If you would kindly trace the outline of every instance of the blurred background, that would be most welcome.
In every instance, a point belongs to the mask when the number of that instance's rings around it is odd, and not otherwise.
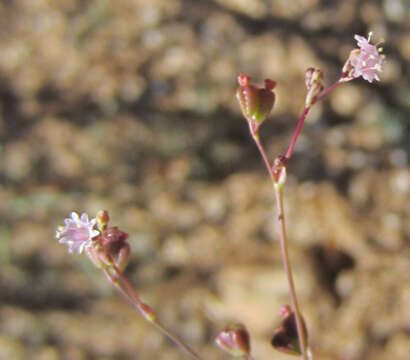
[[[215,334],[230,320],[245,322],[251,334],[255,359],[289,359],[271,348],[270,339],[279,322],[279,308],[289,302],[286,278],[282,269],[270,181],[234,97],[237,75],[244,72],[261,84],[266,76],[277,81],[275,110],[260,132],[271,158],[285,151],[304,103],[304,72],[310,66],[322,68],[327,86],[337,80],[346,57],[356,44],[352,36],[373,31],[375,42],[384,37],[387,62],[380,82],[370,84],[360,78],[342,86],[314,108],[308,118],[289,167],[285,198],[291,256],[300,304],[308,324],[310,343],[316,360],[408,360],[410,324],[409,247],[410,231],[409,118],[410,112],[410,4],[408,0],[131,0],[115,1],[59,0],[17,0],[0,2],[0,359],[73,360],[183,359],[181,352],[143,321],[83,255],[72,256],[55,239],[55,229],[73,210],[94,216],[99,209],[109,209],[112,223],[130,234],[132,258],[126,273],[145,301],[152,305],[163,322],[209,359],[228,359],[214,344]]]

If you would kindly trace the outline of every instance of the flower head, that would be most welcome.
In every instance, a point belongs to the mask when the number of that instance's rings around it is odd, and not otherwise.
[[[377,73],[382,71],[383,64],[385,63],[385,56],[381,54],[382,48],[377,46],[381,43],[374,45],[370,44],[372,33],[370,33],[367,39],[361,36],[357,35],[354,36],[358,44],[359,49],[356,49],[352,51],[342,71],[345,73],[348,81],[353,77],[356,78],[362,76],[366,81],[373,82],[374,78],[378,81],[380,80]]]
[[[88,216],[85,212],[80,217],[75,211],[70,214],[71,218],[64,219],[64,226],[60,226],[56,232],[56,237],[59,241],[59,243],[67,244],[69,253],[76,251],[80,254],[84,248],[91,246],[91,240],[98,235],[100,232],[94,228],[96,224],[96,219],[89,220]]]

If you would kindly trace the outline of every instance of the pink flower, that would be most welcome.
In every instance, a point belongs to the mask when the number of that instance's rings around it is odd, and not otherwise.
[[[348,69],[349,74],[348,75],[356,78],[362,76],[366,81],[372,82],[375,78],[378,82],[380,80],[376,72],[382,72],[382,67],[385,61],[384,55],[380,54],[383,48],[376,48],[380,44],[373,45],[369,43],[371,38],[372,33],[369,33],[368,39],[358,35],[353,36],[357,41],[360,49],[353,50],[350,55],[344,69]]]
[[[84,248],[91,246],[92,237],[93,238],[99,235],[99,231],[94,229],[97,221],[96,219],[89,220],[88,216],[85,212],[80,216],[75,212],[70,213],[71,217],[64,220],[64,226],[60,226],[56,233],[56,237],[59,241],[59,243],[65,243],[68,247],[69,253],[76,251],[80,254]]]

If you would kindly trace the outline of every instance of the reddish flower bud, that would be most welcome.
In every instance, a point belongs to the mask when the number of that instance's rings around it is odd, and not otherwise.
[[[244,325],[239,323],[235,323],[227,326],[222,330],[221,330],[216,338],[216,343],[219,347],[227,352],[232,356],[237,357],[248,357],[250,353],[250,337],[248,332]]]
[[[250,84],[251,78],[245,75],[239,75],[238,80],[239,86],[236,93],[236,96],[244,116],[249,121],[254,121],[260,124],[265,120],[272,110],[275,100],[275,95],[273,90],[276,85],[275,81],[268,79],[265,80],[265,87],[261,88]]]
[[[102,233],[101,237],[101,241],[106,253],[110,255],[115,265],[119,267],[123,271],[127,265],[129,261],[130,255],[130,246],[126,241],[128,237],[128,234],[122,231],[117,227],[111,227]]]
[[[117,227],[115,226],[116,227],[111,227],[104,231],[102,235],[102,242],[104,246],[113,245],[113,246],[117,245],[126,241],[128,237],[128,234],[124,232]]]
[[[130,255],[131,251],[130,246],[127,242],[124,242],[119,249],[114,260],[115,263],[122,272],[125,269],[128,264],[130,259]]]
[[[296,318],[294,313],[291,309],[289,305],[285,305],[280,312],[283,318],[281,325],[275,332],[271,342],[273,347],[277,350],[285,353],[291,355],[301,355],[301,352],[298,335],[296,322]],[[303,330],[305,334],[305,338],[307,339],[307,329],[303,318],[302,317]]]
[[[292,311],[290,305],[287,304],[285,305],[281,308],[279,312],[282,317],[283,318],[285,319],[286,318],[292,314]]]
[[[106,268],[112,266],[113,263],[117,265],[117,258],[115,253],[114,253],[108,248],[109,252],[102,244],[102,238],[101,236],[96,239],[94,245],[85,249],[87,255],[90,260],[97,268],[101,269]]]

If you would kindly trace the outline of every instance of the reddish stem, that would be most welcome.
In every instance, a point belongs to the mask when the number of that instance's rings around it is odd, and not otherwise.
[[[274,174],[272,166],[269,161],[263,146],[260,141],[257,131],[250,124],[250,128],[252,136],[264,161],[272,182],[272,184],[275,190],[275,197],[277,206],[278,220],[280,227],[280,242],[283,266],[288,280],[292,309],[295,313],[298,336],[300,346],[303,360],[308,360],[307,353],[307,348],[306,335],[303,326],[294,283],[292,271],[287,248],[287,240],[285,222],[283,207],[283,203],[281,186],[276,186],[275,174]]]
[[[301,115],[296,128],[292,137],[289,147],[285,156],[288,161],[292,156],[295,145],[299,135],[301,131],[305,120],[309,111],[313,105],[321,100],[340,85],[341,83],[340,79],[334,83],[326,89],[321,92],[314,100],[310,106],[305,107]]]
[[[112,268],[114,269],[116,275],[124,284],[128,292],[139,306],[143,304],[142,303],[137,292],[135,290],[119,268],[114,264],[112,264]]]
[[[305,107],[298,122],[297,126],[292,137],[289,147],[285,156],[288,161],[291,157],[297,140],[302,128],[307,115],[311,107]]]
[[[306,335],[302,320],[301,314],[298,303],[295,286],[293,278],[292,270],[288,253],[287,240],[283,202],[282,186],[275,186],[275,195],[277,207],[278,220],[280,227],[280,232],[279,230],[280,238],[281,252],[283,265],[286,273],[291,296],[290,295],[292,308],[295,314],[298,337],[303,360],[308,360],[307,351],[307,346]]]
[[[275,179],[271,164],[270,163],[262,144],[261,144],[258,132],[258,129],[253,126],[252,124],[252,120],[248,120],[251,134],[257,146],[261,156],[262,156],[264,162],[270,176],[272,184],[276,183],[275,182]]]
[[[326,89],[323,90],[316,98],[313,103],[319,102],[321,100],[330,93],[334,90],[341,84],[342,84],[342,78],[339,79],[339,80],[334,83]]]
[[[148,320],[146,314],[144,310],[145,305],[139,298],[137,293],[128,280],[121,271],[113,262],[110,268],[114,271],[115,275],[111,273],[111,272],[108,268],[104,268],[103,271],[106,276],[111,283],[116,286],[121,293],[141,314],[144,318]],[[154,316],[150,316],[149,322],[159,330],[162,334],[166,336],[171,340],[177,345],[188,353],[193,359],[198,360],[203,360],[190,346],[186,344],[168,329]]]

